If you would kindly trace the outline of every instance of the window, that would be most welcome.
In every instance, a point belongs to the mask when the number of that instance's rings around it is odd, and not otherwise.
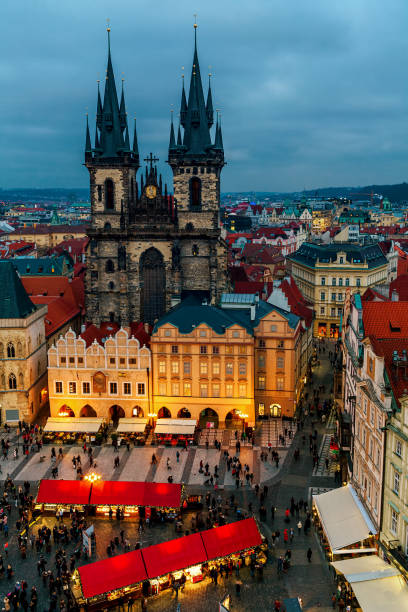
[[[105,271],[108,273],[113,273],[115,270],[114,263],[112,260],[108,259],[106,262],[105,267]]]
[[[284,388],[284,378],[282,377],[277,377],[277,390],[283,390]]]
[[[400,457],[402,457],[402,444],[400,440],[396,440],[395,449],[395,454]]]
[[[337,316],[340,317],[342,316],[342,308],[338,308],[337,312]]]
[[[110,382],[110,394],[117,394],[117,383],[115,382]]]
[[[124,395],[131,395],[131,383],[129,382],[125,382],[123,385],[123,391]]]
[[[336,278],[332,278],[332,286],[336,286]]]
[[[212,350],[213,355],[218,355],[219,353],[219,348],[218,346],[214,346],[213,345]]]
[[[246,397],[246,384],[239,384],[239,397],[243,398]]]
[[[178,354],[179,350],[178,352],[178,345],[172,345],[171,350],[172,354]]]
[[[207,334],[206,330],[200,330],[199,332],[199,336],[202,337],[206,337],[207,335]]]
[[[105,205],[106,209],[111,210],[115,209],[114,208],[114,184],[112,180],[108,178],[105,182]]]
[[[266,381],[265,376],[259,376],[258,379],[258,389],[264,390],[265,389],[265,385]]]
[[[336,316],[336,310],[335,308],[331,308],[331,316],[334,317]]]
[[[240,333],[237,331],[233,331],[232,335],[234,339],[235,338],[239,338],[240,337]]]
[[[367,415],[367,400],[365,397],[363,400],[363,409],[364,415]]]
[[[265,355],[263,354],[259,354],[258,357],[258,368],[264,369],[265,367]]]
[[[227,362],[226,365],[226,375],[233,375],[233,363],[231,362]]]
[[[277,347],[280,348],[284,348],[284,342],[283,340],[279,340],[277,343]]]
[[[220,395],[220,385],[217,383],[212,385],[213,395],[213,397],[219,397]]]
[[[370,422],[372,426],[374,426],[374,422],[375,414],[374,406],[372,405],[371,404],[370,411]]]
[[[247,370],[247,368],[246,363],[239,363],[239,375],[242,376],[246,376]]]
[[[264,416],[265,412],[265,407],[264,403],[259,403],[258,406],[258,412],[260,416]]]
[[[195,209],[201,209],[201,180],[195,176],[190,179],[190,208]]]
[[[226,397],[233,397],[233,384],[228,383],[227,385],[226,383]]]
[[[183,385],[184,392],[184,396],[191,396],[191,383],[189,382],[184,382],[184,387]]]
[[[172,361],[171,364],[171,372],[174,376],[175,375],[179,374],[179,362],[177,361]]]
[[[399,516],[397,512],[393,509],[391,507],[391,515],[390,528],[391,532],[395,535],[397,535],[398,525],[398,520]]]
[[[342,293],[338,293],[338,300],[341,301],[343,300],[343,295]]]
[[[171,337],[171,330],[169,329],[165,329],[164,334],[165,337]]]
[[[201,361],[200,364],[200,375],[207,375],[208,373],[208,362],[206,361]]]
[[[399,472],[395,470],[394,472],[393,483],[393,492],[397,495],[399,495],[400,491],[400,476]]]
[[[336,293],[332,293],[331,296],[331,301],[336,301]]]
[[[159,395],[166,395],[166,383],[162,383],[164,382],[160,383],[159,384]]]
[[[350,283],[350,279],[347,277],[346,276],[345,282],[345,286],[348,287],[349,287]]]
[[[144,395],[145,393],[145,383],[138,383],[137,386],[138,395]]]
[[[379,468],[380,464],[380,451],[381,450],[377,449],[376,458],[376,467]]]
[[[110,365],[115,365],[116,361],[116,359],[111,357],[109,360]]]
[[[12,373],[8,376],[9,389],[16,389],[17,387],[17,381],[16,376]]]
[[[343,278],[339,278],[339,283],[338,281],[339,286],[343,286]]]
[[[272,326],[271,324],[271,332],[276,332],[277,330],[277,325],[273,324]]]
[[[212,372],[214,376],[219,376],[220,374],[220,362],[216,361],[212,363]]]
[[[321,301],[325,301],[325,293],[323,292],[322,291],[320,295]]]
[[[244,355],[246,354],[247,350],[245,345],[239,345],[239,354]]]
[[[77,359],[78,365],[79,365],[83,364],[84,360],[83,361],[83,357],[78,357]]]
[[[325,314],[325,307],[320,307],[320,314],[323,315]]]
[[[369,457],[372,458],[373,458],[373,442],[372,438],[370,438],[369,445]]]
[[[278,357],[277,360],[277,367],[281,369],[285,368],[284,367],[284,357]]]
[[[205,345],[200,345],[200,354],[207,354],[207,346]]]
[[[60,360],[61,364],[65,364],[66,362],[66,357],[61,357]]]
[[[356,285],[357,287],[361,287],[361,280],[360,278],[356,278]]]
[[[82,393],[85,394],[90,394],[90,382],[83,382],[82,385]]]
[[[265,348],[265,341],[261,339],[259,341],[259,347],[261,348]]]
[[[55,381],[55,393],[59,394],[63,393],[63,385],[62,381]]]
[[[184,361],[183,364],[183,373],[186,375],[190,375],[191,373],[191,362],[189,361]]]
[[[102,200],[102,186],[100,185],[97,186],[98,201],[101,202]]]
[[[339,258],[339,263],[342,264],[344,263],[344,257],[342,256],[340,257]]]
[[[208,384],[204,383],[201,383],[200,386],[200,397],[208,397]]]
[[[121,357],[119,360],[120,364],[121,365],[125,365],[126,360],[124,360],[126,359]]]
[[[326,279],[325,277],[321,277],[321,285],[324,286],[326,285]]]
[[[172,383],[172,395],[174,396],[178,396],[179,394],[179,383]]]
[[[164,361],[159,361],[159,374],[166,374],[166,362]]]
[[[199,252],[199,248],[197,244],[193,244],[192,249],[192,255],[194,256],[198,256]]]
[[[76,383],[77,382],[69,382],[69,393],[72,394],[76,394],[76,388],[77,390]]]
[[[15,348],[13,343],[11,342],[9,342],[7,346],[7,357],[10,358],[15,358]]]

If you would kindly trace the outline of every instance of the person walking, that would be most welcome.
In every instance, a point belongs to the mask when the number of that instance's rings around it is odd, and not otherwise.
[[[298,531],[298,535],[302,534],[301,533],[302,527],[302,523],[299,519],[298,525],[297,523]]]
[[[307,558],[309,563],[311,562],[312,554],[312,549],[309,547],[306,554],[307,554]]]

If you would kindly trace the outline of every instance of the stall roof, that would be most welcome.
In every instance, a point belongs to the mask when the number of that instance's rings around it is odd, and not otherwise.
[[[320,494],[313,496],[313,500],[316,506],[324,530],[332,551],[337,550],[364,540],[370,536],[376,534],[377,531],[359,502],[353,488],[349,485]]]
[[[146,570],[143,561],[141,550],[134,551],[85,565],[78,568],[83,594],[85,598],[90,598],[120,588],[141,582],[147,578]]]
[[[225,525],[217,528],[208,530],[201,533],[202,539],[209,559],[216,559],[254,546],[258,546],[262,543],[262,539],[255,521],[252,517],[244,520]]]
[[[93,505],[114,505],[143,506],[158,507],[179,508],[181,504],[181,485],[176,483],[157,483],[125,481],[97,481],[93,483],[90,503]]]
[[[156,423],[155,433],[160,434],[181,434],[190,435],[194,434],[195,429],[198,421],[191,419],[158,419]]]
[[[207,556],[200,533],[196,533],[190,535],[145,548],[142,552],[147,572],[149,578],[155,578],[171,572],[187,568],[207,561]]]
[[[59,417],[49,417],[44,428],[44,432],[53,432],[76,433],[97,433],[99,430],[103,422],[103,418],[96,418],[98,417],[89,418]]]
[[[117,429],[117,433],[126,433],[124,432],[140,433],[144,432],[149,419],[139,418],[121,418],[118,425]]]
[[[80,481],[72,480],[50,480],[45,479],[41,480],[37,497],[37,503],[59,504],[68,505],[73,505],[77,504],[81,505],[85,505],[89,503],[91,488],[91,483],[84,480]]]
[[[393,567],[375,555],[371,555],[354,559],[350,559],[332,563],[333,567],[339,572],[343,573],[349,583],[350,583],[361,608],[365,612],[376,612],[379,610],[408,610],[408,587],[402,576],[397,569]]]

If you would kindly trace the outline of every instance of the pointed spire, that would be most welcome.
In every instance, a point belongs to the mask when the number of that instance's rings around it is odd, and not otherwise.
[[[184,82],[184,73],[182,76],[182,94],[181,98],[180,117],[181,124],[184,127],[187,114],[187,104],[185,91]]]
[[[134,118],[134,126],[133,145],[133,155],[138,158],[139,156],[138,144],[137,135],[136,122],[136,118]]]
[[[176,146],[174,129],[173,118],[173,111],[171,111],[171,123],[170,136],[169,149],[174,149]]]
[[[97,102],[97,127],[101,129],[102,121],[102,105],[100,91],[100,82],[98,79],[97,83],[98,83],[97,89],[98,87]]]
[[[178,127],[177,141],[177,145],[178,147],[182,146],[182,141],[181,132],[180,123]]]
[[[125,153],[129,153],[131,152],[130,145],[129,134],[128,130],[128,126],[126,124],[125,130],[124,147],[124,151]]]
[[[122,84],[121,97],[119,113],[120,115],[120,120],[122,129],[125,129],[126,123],[126,111],[124,93],[124,80],[122,77]]]
[[[206,107],[206,111],[208,123],[208,127],[210,128],[213,124],[213,117],[214,113],[212,97],[211,82],[211,72],[209,75],[209,83],[208,90]]]
[[[88,112],[86,115],[86,135],[85,152],[85,156],[92,156],[92,148],[90,135],[88,117]]]
[[[214,147],[216,150],[223,151],[223,142],[221,124],[221,116],[217,111],[217,116],[216,131]]]

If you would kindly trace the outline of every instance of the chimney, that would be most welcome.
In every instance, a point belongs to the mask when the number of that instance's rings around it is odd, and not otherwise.
[[[81,326],[81,334],[85,332],[86,330],[86,326],[87,325],[83,324]]]
[[[399,297],[398,293],[396,289],[393,289],[392,292],[391,297],[391,301],[393,301],[394,302],[399,301]]]

